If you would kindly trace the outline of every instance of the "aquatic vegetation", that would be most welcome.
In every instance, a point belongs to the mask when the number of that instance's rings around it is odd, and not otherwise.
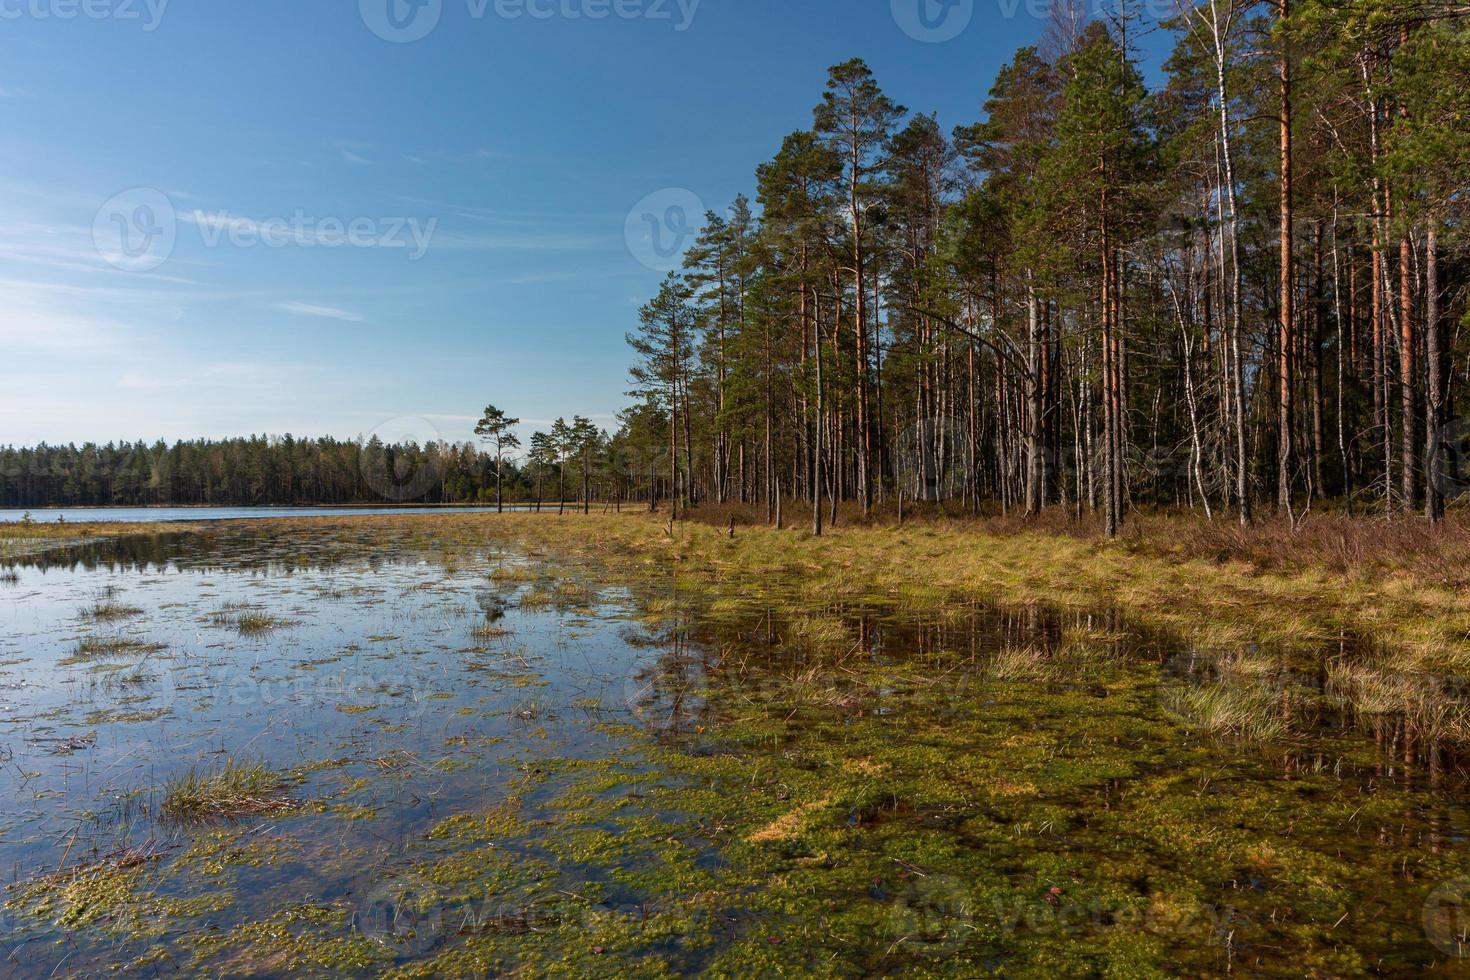
[[[1423,905],[1435,887],[1470,875],[1470,858],[1449,843],[1469,825],[1454,717],[1434,714],[1431,704],[1458,702],[1454,652],[1382,657],[1358,636],[1260,643],[1308,615],[1316,638],[1339,610],[1312,609],[1306,581],[1250,581],[1233,597],[1190,592],[1187,631],[1171,608],[1132,614],[1168,585],[1164,572],[1134,572],[1084,598],[1044,566],[1055,546],[1022,533],[977,545],[956,528],[844,529],[823,541],[751,527],[730,539],[635,517],[558,521],[511,515],[489,522],[440,517],[299,521],[270,531],[228,527],[167,553],[180,575],[149,579],[147,633],[119,641],[166,640],[169,655],[119,648],[112,679],[68,671],[85,702],[37,703],[12,773],[25,807],[0,808],[0,823],[37,818],[55,847],[27,852],[0,834],[0,854],[23,869],[12,914],[49,941],[69,914],[67,946],[29,941],[18,953],[24,974],[127,968],[222,975],[993,975],[1362,974],[1454,967],[1423,935]],[[153,858],[66,896],[52,871],[157,835],[170,844]],[[26,620],[0,639],[45,664],[79,651],[74,598],[46,631]],[[503,621],[486,623],[481,599],[496,568],[515,568]],[[298,630],[257,641],[230,627],[246,613],[291,620]],[[169,720],[84,731],[79,722],[140,717],[172,708]],[[1252,609],[1275,589],[1287,595],[1287,618]],[[134,775],[92,780],[117,755]],[[1103,563],[1151,562],[1101,546]],[[1062,603],[995,599],[1060,592]],[[211,749],[239,762],[198,765]],[[176,797],[182,816],[151,817]],[[894,561],[922,562],[922,582]],[[516,608],[517,592],[546,597]]]
[[[81,865],[37,877],[12,889],[17,895],[6,903],[6,909],[21,911],[70,931],[106,922],[110,929],[138,928],[145,925],[138,907],[137,894],[146,867],[162,857],[162,852],[152,846],[126,849]]]
[[[299,805],[287,795],[289,785],[281,775],[258,763],[245,763],[230,759],[219,769],[210,771],[190,770],[174,778],[166,785],[159,812],[164,819],[179,823],[204,823],[262,814],[277,814],[289,811]]]
[[[495,582],[505,584],[513,584],[534,582],[540,578],[541,574],[530,565],[520,564],[503,564],[495,567],[489,573],[489,578]]]
[[[1036,645],[1007,645],[994,653],[991,665],[992,673],[997,679],[1014,681],[1023,680],[1046,680],[1056,675],[1058,671],[1052,663],[1046,650]]]
[[[1217,684],[1208,687],[1184,689],[1178,692],[1170,707],[1188,725],[1212,735],[1233,735],[1266,742],[1279,741],[1292,732],[1280,695],[1275,692]]]
[[[85,717],[85,723],[92,726],[108,724],[141,724],[159,720],[172,714],[173,710],[170,706],[144,710],[132,710],[124,708],[114,709],[103,709],[91,712]]]
[[[208,619],[211,625],[221,628],[234,630],[243,636],[259,636],[295,625],[291,620],[270,614],[250,604],[230,603],[209,614]]]
[[[261,635],[291,625],[290,621],[272,616],[261,614],[243,614],[237,618],[234,625],[241,635]]]
[[[1370,725],[1387,717],[1404,719],[1423,737],[1454,742],[1470,742],[1470,692],[1466,691],[1460,678],[1427,673],[1402,671],[1388,664],[1354,663],[1331,663],[1327,673],[1327,691],[1355,714],[1362,723]]]
[[[286,975],[300,973],[343,975],[357,972],[383,962],[387,958],[383,948],[369,938],[350,933],[351,909],[321,904],[303,904],[287,908],[268,918],[241,925],[223,934],[202,934],[191,939],[194,955],[190,966],[215,975],[241,976],[260,975]]]
[[[78,642],[75,651],[71,656],[58,661],[59,666],[74,666],[80,664],[89,663],[101,658],[143,655],[157,653],[166,649],[166,645],[146,642],[125,637],[87,637]]]
[[[83,609],[82,618],[100,622],[114,621],[142,616],[144,611],[139,608],[122,604],[111,600],[100,600]]]

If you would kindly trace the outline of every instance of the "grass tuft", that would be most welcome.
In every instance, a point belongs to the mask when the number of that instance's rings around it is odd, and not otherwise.
[[[263,814],[282,813],[295,808],[297,804],[287,796],[287,784],[283,777],[259,763],[240,763],[230,759],[219,771],[203,772],[194,769],[169,781],[159,813],[164,819],[174,823],[199,824]]]

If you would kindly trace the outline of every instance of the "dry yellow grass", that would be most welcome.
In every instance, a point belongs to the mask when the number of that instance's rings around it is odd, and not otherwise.
[[[747,526],[732,540],[719,528],[694,523],[676,525],[670,535],[666,522],[646,515],[549,517],[506,515],[486,530],[608,559],[667,569],[678,577],[737,579],[754,592],[779,585],[787,572],[801,575],[801,592],[826,598],[883,595],[926,606],[967,599],[1010,605],[1041,603],[1076,611],[1115,607],[1141,625],[1164,628],[1191,642],[1206,644],[1255,643],[1305,648],[1340,639],[1365,641],[1391,649],[1403,662],[1436,667],[1470,663],[1470,592],[1435,585],[1408,574],[1369,577],[1317,568],[1273,571],[1237,563],[1143,551],[1135,545],[1039,532],[995,534],[961,523],[914,524],[905,528],[840,526],[819,539],[805,532]]]
[[[1373,574],[1292,565],[1274,569],[1212,555],[1194,557],[1134,539],[1118,542],[1039,530],[989,530],[985,525],[961,522],[912,523],[906,526],[839,526],[818,539],[806,531],[744,526],[731,540],[723,528],[691,521],[669,528],[666,518],[641,512],[617,514],[416,515],[401,517],[305,518],[280,522],[303,527],[360,527],[366,522],[449,540],[507,539],[522,547],[590,557],[640,576],[670,574],[677,585],[697,588],[712,580],[738,583],[744,598],[756,602],[762,595],[805,596],[826,601],[878,596],[917,608],[941,608],[957,602],[978,601],[1014,606],[1042,604],[1073,611],[1116,609],[1138,625],[1168,630],[1183,641],[1208,646],[1250,643],[1306,649],[1327,643],[1363,641],[1391,652],[1399,669],[1445,670],[1470,667],[1470,591],[1436,584],[1409,570],[1375,567]],[[1151,532],[1176,538],[1170,524],[1154,523]]]

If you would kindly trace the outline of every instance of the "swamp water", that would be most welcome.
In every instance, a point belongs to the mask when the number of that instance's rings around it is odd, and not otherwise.
[[[6,870],[0,975],[420,976],[905,975],[1382,975],[1460,970],[1461,900],[1470,897],[1465,771],[1455,755],[1392,716],[1349,718],[1309,673],[1284,669],[1235,700],[1233,657],[1185,650],[1115,619],[910,603],[895,597],[813,600],[796,581],[701,583],[632,561],[614,565],[494,537],[494,520],[465,521],[454,535],[422,530],[414,521],[222,526],[202,535],[152,536],[34,555],[9,563],[0,582],[0,866]],[[190,772],[205,780],[235,766],[265,775],[222,806],[179,808],[179,789]],[[1253,717],[1249,737],[1210,734],[1224,703]]]

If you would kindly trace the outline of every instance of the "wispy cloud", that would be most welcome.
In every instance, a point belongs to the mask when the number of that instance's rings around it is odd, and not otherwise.
[[[344,161],[356,165],[367,165],[373,162],[361,154],[370,149],[367,145],[343,140],[338,140],[333,145]]]
[[[305,316],[324,318],[356,323],[363,321],[363,317],[350,311],[335,307],[307,303],[296,301],[288,301],[277,304],[276,308],[284,312]]]

